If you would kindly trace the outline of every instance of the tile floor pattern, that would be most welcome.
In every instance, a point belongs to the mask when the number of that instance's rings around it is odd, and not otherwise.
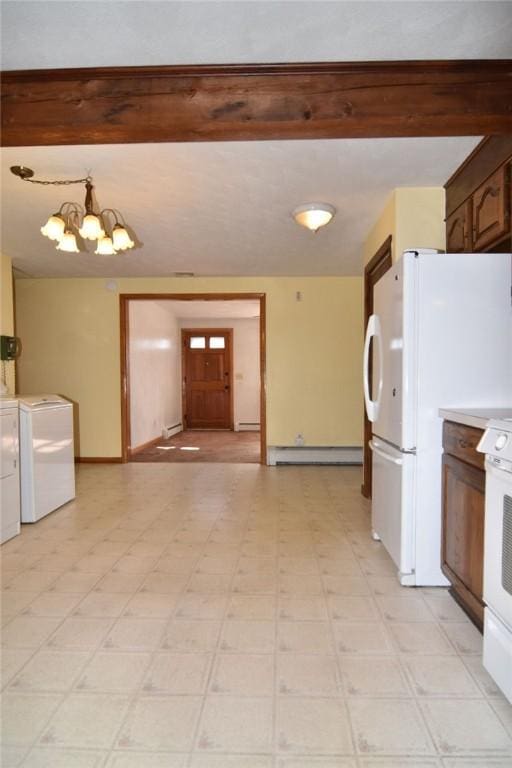
[[[79,466],[77,500],[32,526],[2,548],[3,610],[3,768],[494,768],[512,767],[512,710],[481,666],[481,636],[443,589],[401,589],[396,580],[393,565],[379,543],[369,537],[369,507],[360,495],[360,470],[351,468],[321,467],[266,468],[255,465],[133,465]]]

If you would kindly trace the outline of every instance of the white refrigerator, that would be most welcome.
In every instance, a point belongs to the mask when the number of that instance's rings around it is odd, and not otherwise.
[[[380,539],[396,564],[400,583],[411,586],[439,586],[448,584],[441,570],[442,419],[438,415],[438,408],[507,407],[512,404],[512,351],[511,254],[441,254],[434,250],[407,250],[374,287],[374,314],[369,318],[364,347],[364,386],[366,410],[372,425],[372,529],[374,538]],[[371,392],[368,377],[370,355],[373,369]]]

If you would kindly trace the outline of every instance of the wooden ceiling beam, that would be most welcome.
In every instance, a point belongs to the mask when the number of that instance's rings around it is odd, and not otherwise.
[[[390,137],[512,134],[512,60],[466,60],[462,61],[434,61],[251,65],[138,67],[16,71],[4,72],[1,84],[2,106],[2,146],[209,141]]]

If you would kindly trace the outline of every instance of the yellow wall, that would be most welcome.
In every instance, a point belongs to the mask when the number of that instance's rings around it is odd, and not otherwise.
[[[1,305],[0,312],[0,335],[14,336],[13,288],[11,259],[7,256],[1,253],[0,292],[0,301]],[[2,362],[2,367],[5,371],[5,380],[8,391],[11,394],[15,392],[15,370],[14,361]]]
[[[411,248],[433,248],[444,250],[446,246],[445,225],[445,188],[433,188],[400,188],[395,190],[396,228],[395,232],[393,258],[398,258],[404,250]]]
[[[396,233],[396,210],[395,191],[393,191],[389,197],[381,214],[376,222],[368,234],[363,247],[363,263],[366,264],[371,259],[387,238],[391,235],[393,236],[392,248],[393,247]]]
[[[363,263],[367,263],[390,234],[392,235],[392,248],[393,260],[398,259],[404,250],[416,247],[446,249],[445,232],[445,188],[429,187],[427,188],[396,188],[389,197],[379,218],[368,234],[363,247]]]
[[[333,278],[262,278],[127,278],[117,280],[119,293],[265,292],[267,296],[267,439],[269,445],[292,445],[296,434],[302,432],[306,445],[362,445],[361,353],[362,349],[362,279],[357,277]],[[18,368],[19,390],[23,393],[60,393],[78,403],[80,418],[80,452],[82,456],[120,456],[120,386],[119,301],[117,293],[106,290],[104,279],[27,279],[17,281],[17,329],[24,345]],[[302,301],[296,301],[296,291],[302,292]]]

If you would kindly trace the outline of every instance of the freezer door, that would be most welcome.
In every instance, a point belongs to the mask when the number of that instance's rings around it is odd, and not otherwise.
[[[370,446],[372,450],[372,528],[374,537],[380,539],[396,565],[400,582],[405,585],[411,585],[415,583],[414,569],[415,565],[414,550],[414,498],[413,494],[415,463],[415,454],[406,454],[401,452],[377,438],[373,437]]]
[[[374,290],[374,307],[378,320],[380,345],[374,345],[373,369],[381,372],[378,415],[374,422],[373,431],[375,435],[405,451],[413,451],[416,447],[416,376],[415,372],[416,328],[415,314],[417,265],[414,253],[406,252],[403,256],[377,283]]]

